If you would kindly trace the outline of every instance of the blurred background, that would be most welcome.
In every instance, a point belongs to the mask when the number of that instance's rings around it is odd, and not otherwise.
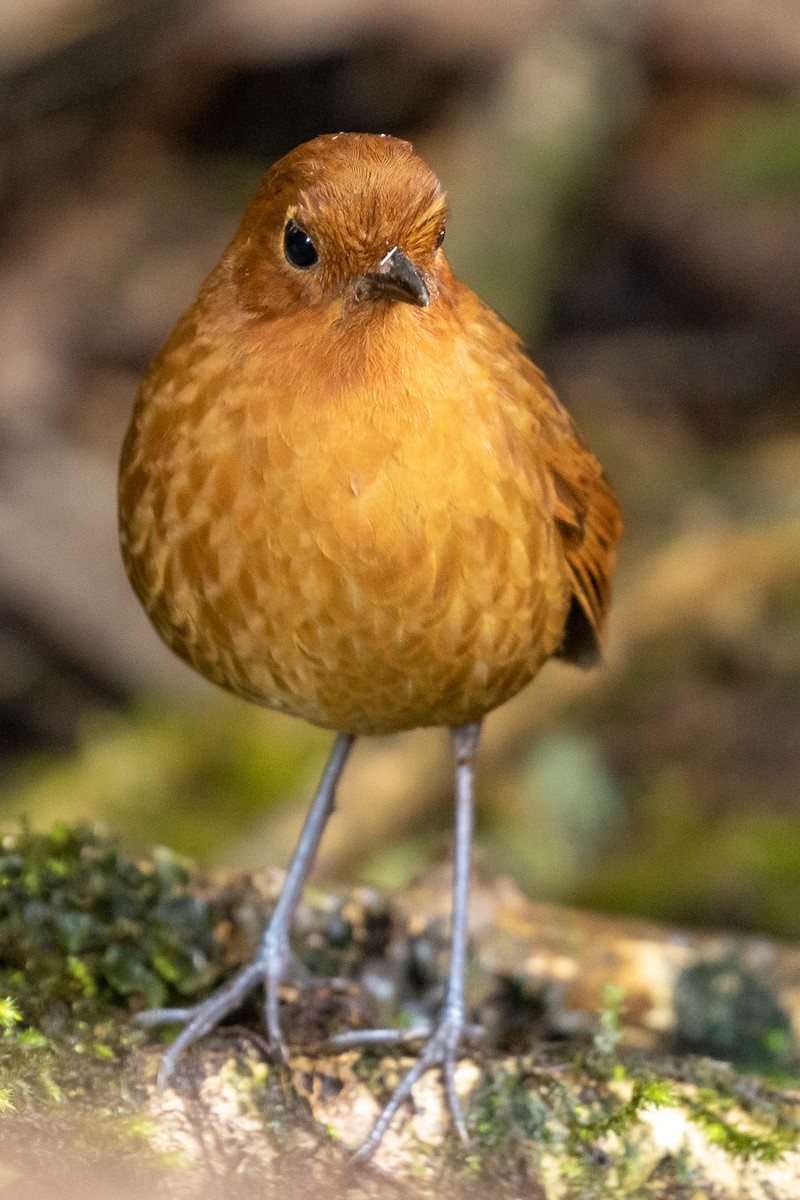
[[[800,936],[800,4],[792,0],[393,0],[9,0],[0,9],[0,826],[99,819],[135,851],[163,842],[204,862],[255,867],[286,860],[327,751],[330,735],[223,696],[171,657],[150,628],[122,575],[115,530],[115,465],[139,376],[225,245],[264,168],[292,146],[323,131],[366,130],[408,136],[444,181],[452,209],[446,248],[455,270],[521,332],[615,482],[627,522],[605,668],[588,674],[552,663],[523,695],[488,719],[481,762],[478,858],[488,871],[512,874],[531,896],[690,923]],[[359,744],[322,855],[319,877],[399,885],[448,850],[451,817],[449,740],[436,730]]]

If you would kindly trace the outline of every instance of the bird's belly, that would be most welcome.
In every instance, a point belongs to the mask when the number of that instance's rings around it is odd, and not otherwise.
[[[509,569],[498,575],[470,555],[454,553],[455,562],[446,564],[431,550],[430,562],[385,573],[311,556],[302,572],[283,572],[280,596],[263,608],[270,613],[262,631],[239,630],[237,660],[245,668],[239,691],[328,727],[359,733],[384,733],[423,725],[460,724],[475,720],[516,693],[533,676],[552,647],[546,647],[545,614],[541,587],[531,579],[521,586],[513,580]]]
[[[394,547],[343,540],[332,525],[297,524],[289,520],[285,508],[274,513],[271,532],[245,542],[230,516],[174,545],[150,537],[148,550],[161,560],[130,571],[150,615],[167,644],[201,673],[234,693],[325,726],[355,733],[384,733],[423,725],[458,724],[475,720],[519,691],[557,646],[567,601],[554,582],[559,577],[550,569],[545,526],[519,531],[501,527],[491,518],[454,514],[442,535],[427,542],[422,534]],[[167,586],[141,589],[141,579],[165,579]]]
[[[487,483],[484,461],[471,462],[464,445],[452,470],[436,477],[426,470],[424,452],[411,455],[406,466],[394,458],[368,476],[354,468],[366,460],[363,443],[348,461],[349,450],[314,455],[307,465],[295,456],[262,470],[263,454],[225,463],[218,453],[181,488],[172,477],[170,504],[156,503],[165,481],[156,474],[130,472],[121,494],[124,552],[131,580],[158,631],[171,648],[207,678],[240,695],[331,728],[358,733],[383,733],[422,725],[457,724],[475,720],[518,692],[559,645],[569,599],[554,528],[526,479],[506,467]]]

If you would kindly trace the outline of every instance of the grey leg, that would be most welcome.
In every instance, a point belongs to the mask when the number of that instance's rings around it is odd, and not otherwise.
[[[239,1006],[249,992],[262,983],[265,988],[265,1023],[272,1048],[285,1059],[286,1051],[279,1022],[279,989],[289,955],[289,939],[291,923],[301,897],[303,886],[313,864],[326,824],[334,809],[336,787],[354,741],[352,734],[338,734],[310,811],[306,820],[276,905],[255,958],[204,1002],[190,1008],[149,1010],[138,1015],[137,1022],[148,1027],[177,1022],[184,1023],[184,1028],[163,1056],[157,1083],[163,1087],[169,1080],[182,1053]]]
[[[463,1142],[468,1140],[465,1122],[454,1084],[454,1077],[460,1043],[466,1027],[465,998],[465,981],[471,848],[474,819],[474,759],[480,732],[480,723],[453,728],[456,757],[456,811],[451,956],[445,1004],[439,1020],[422,1049],[419,1059],[396,1087],[369,1135],[355,1153],[355,1159],[367,1159],[374,1153],[399,1109],[411,1093],[413,1086],[428,1069],[441,1066],[448,1101],[456,1130]]]

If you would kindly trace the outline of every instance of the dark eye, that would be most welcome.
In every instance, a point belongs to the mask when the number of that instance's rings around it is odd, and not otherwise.
[[[284,251],[287,261],[294,267],[298,269],[308,269],[318,262],[319,256],[312,240],[308,234],[298,226],[294,220],[288,220],[284,235]]]
[[[434,249],[434,254],[440,248],[443,242],[445,235],[445,227],[443,226],[440,230],[437,237]]]

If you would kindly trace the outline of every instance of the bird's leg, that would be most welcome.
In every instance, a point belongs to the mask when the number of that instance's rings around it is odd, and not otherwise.
[[[410,1095],[414,1085],[426,1071],[435,1066],[441,1067],[448,1101],[456,1131],[463,1142],[468,1140],[467,1130],[454,1082],[459,1046],[466,1029],[465,986],[471,847],[474,819],[474,759],[480,732],[480,723],[453,728],[456,759],[456,811],[451,953],[446,999],[438,1021],[429,1035],[416,1062],[395,1089],[368,1136],[354,1154],[357,1159],[368,1159],[378,1146],[400,1107]],[[377,1034],[389,1031],[372,1031]]]
[[[263,936],[256,957],[206,1000],[189,1008],[170,1008],[149,1010],[138,1015],[137,1022],[147,1027],[176,1022],[184,1023],[184,1029],[165,1053],[159,1070],[158,1083],[162,1088],[172,1075],[178,1060],[184,1050],[217,1025],[241,1004],[247,994],[261,983],[265,989],[264,1012],[266,1030],[271,1048],[285,1060],[286,1050],[281,1033],[279,1015],[279,989],[290,955],[289,937],[291,924],[328,820],[334,809],[336,788],[354,740],[351,734],[338,734],[287,873],[276,905]]]

